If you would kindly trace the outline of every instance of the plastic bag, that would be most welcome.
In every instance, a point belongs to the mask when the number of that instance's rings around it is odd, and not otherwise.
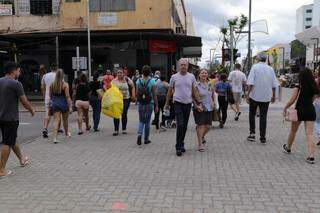
[[[102,101],[102,113],[107,116],[118,119],[120,119],[122,115],[124,106],[123,105],[123,96],[119,89],[116,87],[112,85],[111,88],[106,91],[103,96]]]

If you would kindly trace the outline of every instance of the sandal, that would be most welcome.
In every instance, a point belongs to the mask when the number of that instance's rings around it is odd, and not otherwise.
[[[200,152],[204,152],[206,150],[202,147],[204,146],[199,146],[198,152],[199,151]]]
[[[7,170],[7,171],[6,175],[0,176],[0,179],[2,179],[12,176],[14,176],[14,172],[10,170]]]
[[[30,160],[29,157],[26,156],[24,159],[24,161],[25,162],[21,163],[20,164],[21,167],[25,167],[30,163],[29,160]]]

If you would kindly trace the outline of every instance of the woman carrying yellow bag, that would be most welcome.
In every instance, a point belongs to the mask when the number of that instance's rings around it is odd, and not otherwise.
[[[115,86],[112,85],[111,88],[106,91],[103,96],[102,103],[102,113],[107,116],[113,118],[120,119],[122,115],[123,109],[123,96],[119,89]]]

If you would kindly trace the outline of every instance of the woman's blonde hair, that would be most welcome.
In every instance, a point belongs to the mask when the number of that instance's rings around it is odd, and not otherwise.
[[[62,92],[64,80],[64,73],[62,69],[58,69],[56,73],[55,79],[52,85],[52,91],[53,93],[60,94]]]

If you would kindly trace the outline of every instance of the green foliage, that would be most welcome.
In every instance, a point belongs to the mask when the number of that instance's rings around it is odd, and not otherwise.
[[[225,26],[220,28],[220,32],[222,33],[224,40],[224,42],[229,49],[231,45],[230,40],[231,42],[231,33],[235,33],[233,32],[229,32],[232,26],[235,32],[240,32],[245,28],[248,23],[248,17],[242,14],[241,13],[240,17],[236,17],[228,20],[228,26]],[[238,34],[234,36],[234,46],[235,48],[240,38],[240,34]]]

